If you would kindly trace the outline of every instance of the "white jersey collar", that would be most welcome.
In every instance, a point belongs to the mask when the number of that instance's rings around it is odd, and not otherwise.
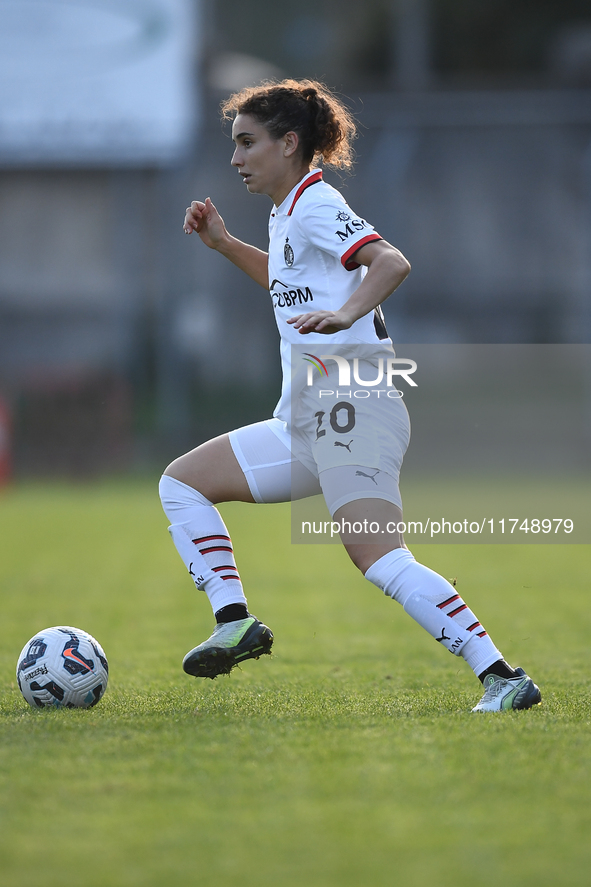
[[[307,173],[294,187],[284,200],[279,207],[276,207],[273,216],[278,214],[290,216],[292,213],[297,202],[305,190],[312,185],[322,181],[322,170],[316,168]]]

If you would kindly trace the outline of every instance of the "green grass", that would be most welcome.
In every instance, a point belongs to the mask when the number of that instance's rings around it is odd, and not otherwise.
[[[447,654],[353,568],[339,546],[291,546],[288,506],[224,506],[252,610],[273,627],[275,653],[213,682],[187,678],[179,668],[183,653],[207,636],[213,623],[205,595],[195,592],[170,541],[153,485],[130,482],[92,486],[24,485],[0,494],[2,615],[0,635],[0,886],[76,884],[93,887],[167,887],[176,883],[340,887],[375,885],[514,887],[586,885],[591,864],[589,646],[591,618],[587,592],[589,548],[585,546],[414,546],[415,556],[452,578],[511,662],[527,667],[542,687],[545,703],[531,712],[486,716],[470,715],[480,688],[463,662]],[[39,628],[69,623],[92,632],[105,648],[112,669],[108,691],[96,709],[32,711],[15,686],[14,669],[21,647]]]

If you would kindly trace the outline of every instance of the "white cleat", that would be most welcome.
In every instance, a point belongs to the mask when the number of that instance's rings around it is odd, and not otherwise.
[[[494,712],[510,710],[524,710],[540,703],[542,699],[540,690],[521,668],[516,668],[516,677],[508,679],[499,677],[493,674],[487,675],[483,683],[485,691],[477,705],[473,708],[471,712]]]

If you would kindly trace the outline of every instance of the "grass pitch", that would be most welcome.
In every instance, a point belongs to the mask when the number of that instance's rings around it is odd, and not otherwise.
[[[0,494],[2,619],[0,633],[0,886],[83,884],[90,887],[164,887],[177,883],[236,883],[249,887],[267,883],[287,887],[379,887],[383,885],[509,887],[586,885],[591,867],[589,645],[588,546],[414,546],[416,557],[452,579],[511,662],[524,666],[541,686],[545,703],[530,712],[479,716],[468,713],[481,691],[466,665],[443,650],[356,572],[338,546],[291,546],[288,506],[228,506],[223,508],[252,610],[275,630],[275,653],[215,681],[188,678],[179,666],[185,652],[208,635],[213,624],[205,595],[195,592],[168,537],[154,484],[130,483],[86,487],[39,485],[16,487]],[[13,677],[18,653],[35,631],[56,624],[73,624],[96,635],[108,655],[112,677],[104,699],[90,711],[32,711],[21,697]]]

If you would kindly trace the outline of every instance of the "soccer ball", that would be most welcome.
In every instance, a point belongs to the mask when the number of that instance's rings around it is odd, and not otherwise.
[[[96,640],[87,632],[67,626],[56,626],[37,633],[24,647],[18,659],[16,675],[20,690],[30,706],[39,708],[50,707],[87,708],[94,706],[101,698],[106,688],[108,679],[108,664],[103,650]]]

